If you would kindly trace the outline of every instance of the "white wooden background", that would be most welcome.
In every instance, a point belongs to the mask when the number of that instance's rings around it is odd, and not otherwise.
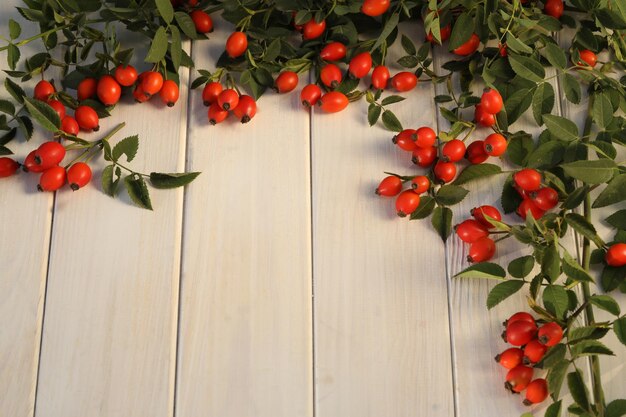
[[[355,103],[338,115],[310,114],[299,105],[298,94],[263,96],[258,116],[247,126],[230,121],[216,127],[209,126],[199,92],[188,93],[183,87],[180,101],[172,110],[155,103],[134,106],[127,97],[111,119],[103,120],[101,133],[123,119],[128,123],[122,134],[141,134],[141,149],[134,166],[166,172],[192,170],[204,173],[186,190],[153,193],[154,213],[137,209],[126,200],[111,200],[94,184],[77,193],[37,194],[35,177],[23,174],[0,182],[0,416],[5,417],[170,417],[311,417],[516,416],[528,410],[501,388],[505,373],[491,358],[506,347],[499,337],[501,321],[512,312],[526,307],[522,294],[488,313],[483,304],[492,282],[455,280],[451,277],[465,267],[466,248],[455,236],[444,246],[427,222],[408,222],[395,218],[392,201],[375,197],[373,191],[385,171],[414,172],[409,155],[393,147],[390,132],[366,126],[366,102]],[[434,86],[423,82],[395,111],[406,126],[447,127],[433,106]],[[221,52],[229,29],[222,23],[209,42],[185,45],[200,68],[211,68]],[[625,395],[623,349],[615,339],[610,345],[622,355],[602,361],[608,399]],[[471,186],[473,192],[455,211],[456,220],[468,217],[472,206],[498,202],[498,180]],[[0,3],[0,33],[7,33],[8,18],[19,19],[12,1]],[[497,246],[499,259],[510,260],[526,250],[511,242]],[[555,111],[582,123],[582,114],[560,98]],[[31,142],[13,145],[19,158],[47,137],[39,131]],[[423,28],[409,25],[402,30],[416,41],[423,38]],[[528,117],[516,126],[538,132]],[[435,50],[436,67],[448,56]],[[187,85],[191,75],[183,69],[182,82]]]

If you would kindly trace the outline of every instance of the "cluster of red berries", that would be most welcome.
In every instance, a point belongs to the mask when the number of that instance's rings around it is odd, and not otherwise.
[[[236,89],[232,88],[224,88],[220,82],[212,81],[206,84],[202,92],[203,105],[208,106],[208,116],[209,122],[213,125],[223,122],[232,113],[243,123],[249,122],[255,115],[257,111],[257,107],[255,99],[248,95],[240,95]]]
[[[528,213],[530,213],[534,219],[540,219],[547,211],[556,207],[559,202],[559,196],[557,191],[550,187],[541,187],[542,176],[537,170],[530,168],[526,168],[516,172],[513,176],[514,186],[518,193],[523,198],[517,209],[517,214],[525,220]]]
[[[76,162],[67,167],[59,166],[66,154],[66,150],[64,146],[55,141],[47,141],[42,144],[36,149],[30,152],[24,161],[22,167],[25,172],[40,173],[39,183],[37,187],[39,191],[55,191],[59,189],[67,183],[70,185],[71,189],[75,191],[85,186],[90,182],[92,175],[92,171],[88,164],[81,162]],[[7,157],[2,157],[0,160],[0,178],[10,176],[16,173],[20,165],[17,161]]]
[[[534,317],[526,312],[519,312],[514,314],[504,323],[505,329],[502,335],[504,341],[513,346],[507,349],[495,357],[496,362],[508,370],[506,377],[505,388],[512,393],[520,393],[525,391],[524,405],[530,405],[543,402],[549,395],[546,379],[541,378],[533,379],[536,364],[540,362],[550,348],[560,343],[563,337],[563,329],[556,322],[547,322],[538,327]]]
[[[426,176],[414,176],[411,181],[411,188],[403,191],[403,182],[398,176],[389,176],[383,179],[375,191],[377,195],[384,196],[397,196],[395,204],[397,216],[404,217],[413,213],[419,206],[421,200],[420,196],[428,191],[431,185],[430,179]]]
[[[494,256],[496,248],[496,243],[490,236],[490,230],[495,227],[489,220],[501,221],[502,217],[498,209],[489,205],[484,205],[473,209],[469,211],[473,219],[468,219],[455,226],[455,231],[458,237],[464,242],[470,244],[469,252],[467,258],[468,262],[486,262]]]

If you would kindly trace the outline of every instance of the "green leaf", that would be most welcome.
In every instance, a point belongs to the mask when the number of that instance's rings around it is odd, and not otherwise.
[[[549,131],[552,135],[560,140],[567,141],[572,141],[577,140],[579,135],[578,128],[574,122],[565,118],[559,116],[544,114],[543,119]]]
[[[469,192],[469,191],[459,186],[450,184],[448,185],[443,185],[436,194],[435,198],[438,204],[447,206],[456,204],[463,200]]]
[[[582,356],[591,355],[606,355],[613,356],[614,354],[611,350],[602,343],[596,340],[582,340],[574,345],[571,349],[571,353],[573,358],[577,358]]]
[[[603,240],[599,237],[596,231],[594,226],[581,215],[576,213],[569,213],[565,216],[565,220],[569,226],[570,226],[577,232],[591,241],[593,241],[598,247],[602,247],[604,244]]]
[[[382,107],[374,103],[371,103],[368,107],[368,122],[370,126],[372,126],[376,124],[380,117],[382,111]]]
[[[556,285],[549,285],[544,288],[543,295],[542,297],[544,305],[547,310],[558,318],[562,318],[567,311],[569,306],[569,299],[566,290],[562,286]]]
[[[562,400],[558,400],[550,405],[546,410],[544,417],[561,417]]]
[[[589,273],[582,268],[578,263],[569,253],[565,251],[564,254],[561,266],[565,275],[575,281],[584,282],[594,282],[593,278],[589,274]]]
[[[25,103],[30,115],[40,126],[49,131],[55,133],[59,130],[61,122],[58,113],[49,105],[45,102],[27,97],[25,97]]]
[[[592,118],[601,128],[605,128],[612,122],[613,118],[613,107],[608,97],[604,94],[596,94],[592,109]]]
[[[400,96],[396,95],[392,95],[384,98],[381,103],[384,106],[400,102],[405,100],[405,97]]]
[[[9,78],[6,78],[4,84],[5,88],[10,95],[17,101],[21,104],[24,104],[24,98],[26,95],[23,89]]]
[[[589,300],[591,303],[599,308],[608,312],[616,316],[620,316],[620,307],[616,300],[612,297],[607,295],[594,295],[589,298]]]
[[[598,196],[593,203],[593,208],[598,208],[607,206],[621,202],[626,200],[626,192],[623,191],[626,189],[626,174],[621,174],[612,179],[608,185]]]
[[[120,179],[120,175],[119,168],[117,169],[118,171],[116,174],[117,177],[114,181],[114,169],[116,165],[112,164],[105,167],[102,172],[102,186],[104,193],[112,197],[115,197]]]
[[[164,58],[167,51],[168,46],[168,42],[166,30],[164,27],[159,27],[156,31],[149,50],[145,58],[145,62],[155,63],[159,62]]]
[[[124,179],[124,184],[127,191],[131,199],[134,203],[140,207],[145,209],[152,210],[152,206],[148,189],[146,184],[144,180],[141,176],[137,175],[130,175]]]
[[[155,0],[156,5],[160,15],[164,20],[167,24],[171,23],[174,17],[174,10],[172,4],[170,0]]]
[[[433,226],[443,241],[445,242],[449,236],[451,232],[452,223],[452,219],[453,215],[452,210],[446,207],[436,207],[433,212],[433,215],[431,221]]]
[[[582,376],[576,371],[568,374],[567,376],[568,386],[571,394],[574,400],[582,409],[586,410],[590,410],[589,397],[588,392],[583,380]]]
[[[20,36],[21,32],[21,28],[19,24],[19,23],[12,19],[9,19],[9,32],[11,40],[15,40],[16,39]]]
[[[386,128],[392,131],[399,132],[403,130],[402,125],[394,113],[389,110],[385,110],[382,115],[382,121]]]
[[[511,50],[517,53],[526,54],[530,54],[534,51],[532,48],[525,44],[512,34],[512,32],[508,32],[506,36],[506,47]]]
[[[487,279],[504,280],[506,275],[505,270],[499,265],[494,263],[486,262],[483,262],[472,265],[454,276],[456,278],[472,278]]]
[[[454,182],[455,185],[462,185],[475,180],[490,177],[502,173],[501,167],[493,164],[483,163],[485,164],[470,165],[462,171]]]
[[[613,324],[613,329],[618,339],[622,344],[626,345],[626,316],[624,316],[616,320]]]
[[[589,190],[589,187],[585,185],[584,187],[577,188],[570,193],[562,204],[561,207],[565,209],[573,209],[579,206],[583,202],[585,197]]]
[[[626,399],[617,399],[608,404],[605,411],[605,417],[619,417],[626,416]]]
[[[550,368],[556,366],[560,361],[564,360],[567,350],[566,346],[561,343],[556,345],[549,349],[541,361],[539,365],[544,368]]]
[[[34,130],[33,124],[30,118],[25,115],[22,115],[17,118],[18,123],[20,130],[24,136],[27,141],[31,139],[33,134]]]
[[[410,220],[416,220],[423,219],[431,215],[436,205],[435,199],[431,197],[427,196],[423,196],[421,199],[420,204],[416,210],[410,215]]]
[[[567,58],[562,48],[555,44],[551,43],[547,43],[544,49],[542,50],[543,54],[550,63],[552,65],[557,68],[564,69],[567,65]]]
[[[449,44],[448,48],[450,52],[459,47],[468,41],[474,32],[474,27],[475,27],[473,19],[469,13],[462,13],[457,19],[450,36]]]
[[[150,181],[152,185],[156,188],[161,189],[170,189],[179,187],[184,186],[192,182],[201,172],[177,173],[156,173],[154,172],[150,174]]]
[[[132,135],[121,140],[115,145],[112,151],[112,159],[117,162],[121,156],[126,155],[127,162],[131,162],[135,157],[137,153],[139,145],[138,135]]]
[[[498,284],[490,291],[488,295],[486,304],[488,309],[492,308],[507,298],[511,296],[520,290],[524,285],[524,281],[520,280],[508,280]]]
[[[170,26],[171,36],[171,41],[170,48],[172,63],[177,72],[181,64],[182,56],[182,44],[180,32],[176,26]]]
[[[509,62],[514,72],[521,77],[530,81],[537,82],[542,82],[545,76],[545,71],[542,65],[537,61],[533,59],[518,55],[513,54],[509,54]]]
[[[534,118],[538,125],[543,125],[542,115],[551,113],[555,103],[555,95],[553,87],[550,83],[546,82],[539,84],[533,95],[532,106]]]
[[[403,34],[401,37],[401,44],[405,52],[409,55],[415,55],[417,51],[415,46],[411,40],[407,36]]]
[[[11,70],[15,70],[16,66],[19,61],[21,54],[19,48],[15,45],[11,43],[8,46],[7,61],[8,65]]]
[[[196,39],[198,38],[194,23],[189,14],[185,12],[177,11],[174,15],[177,24],[184,34],[191,39]]]
[[[613,177],[616,166],[614,161],[606,159],[602,159],[598,160],[581,160],[563,164],[561,166],[567,175],[580,180],[588,184],[600,184],[608,181]]]
[[[393,30],[397,28],[399,20],[399,13],[393,13],[389,18],[385,24],[381,32],[373,46],[370,51],[373,52],[381,46],[383,42],[385,42],[389,36],[393,31]]]
[[[624,209],[616,212],[606,218],[606,222],[616,229],[626,230],[626,209]]]
[[[15,107],[11,101],[5,100],[0,99],[0,112],[12,115],[16,114],[15,113]]]
[[[556,281],[560,275],[561,272],[560,267],[560,263],[559,252],[555,242],[547,248],[546,249],[541,260],[541,271],[548,280],[552,283]]]
[[[569,360],[562,359],[549,369],[546,378],[548,389],[553,399],[558,399],[564,379],[570,364]]]
[[[565,93],[567,100],[574,104],[579,104],[581,100],[582,93],[581,89],[580,84],[575,77],[569,74],[564,73],[561,79],[561,85]]]
[[[510,262],[507,269],[509,274],[514,277],[521,279],[529,275],[533,268],[535,264],[535,260],[533,256],[528,255],[528,256],[519,257]]]
[[[584,340],[595,339],[599,339],[605,336],[609,329],[607,328],[600,327],[596,326],[585,326],[573,328],[571,327],[569,328],[567,337],[568,343],[573,344],[577,343]]]

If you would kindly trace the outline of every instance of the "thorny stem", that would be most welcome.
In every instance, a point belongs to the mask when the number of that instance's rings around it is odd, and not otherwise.
[[[604,394],[601,379],[600,363],[598,355],[592,355],[590,360],[591,362],[591,376],[594,399],[598,412],[599,417],[604,415]],[[591,295],[590,287],[588,282],[581,282],[586,315],[589,325],[595,322],[593,307],[589,302]],[[592,116],[592,110],[594,99],[594,95],[589,96],[588,110],[583,133],[583,142],[588,142],[591,131],[593,121]],[[591,252],[591,247],[589,239],[584,236],[583,241],[582,263],[581,265],[584,270],[588,271],[590,266]],[[590,191],[587,191],[584,201],[584,216],[587,221],[591,222],[591,218],[592,204]]]

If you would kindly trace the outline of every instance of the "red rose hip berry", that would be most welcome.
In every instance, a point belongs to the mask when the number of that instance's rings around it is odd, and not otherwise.
[[[384,65],[380,65],[375,67],[372,73],[371,80],[371,88],[379,90],[384,90],[387,86],[388,82],[390,78],[390,73],[388,68]]]
[[[64,158],[66,154],[66,150],[64,146],[57,142],[53,141],[48,141],[41,144],[35,152],[34,159],[36,164],[40,165],[41,169],[45,170],[51,167],[60,163]]]
[[[437,148],[433,146],[423,148],[419,147],[412,152],[412,161],[417,165],[423,168],[428,168],[433,164],[437,157]]]
[[[0,157],[0,178],[3,178],[11,176],[15,174],[19,167],[19,163],[12,159],[7,157]]]
[[[391,2],[390,0],[364,0],[363,4],[360,9],[362,13],[368,16],[374,17],[379,16],[385,13],[389,9]]]
[[[221,92],[218,97],[217,103],[222,109],[227,111],[236,108],[239,102],[239,95],[237,91],[233,89],[226,89]]]
[[[97,89],[97,94],[98,98],[105,106],[109,106],[114,105],[118,103],[121,96],[121,87],[113,77],[109,75],[105,75],[98,80]]]
[[[544,187],[535,192],[530,193],[530,198],[536,207],[544,211],[548,211],[558,205],[559,200],[559,196],[557,191],[550,187]]]
[[[216,102],[219,95],[223,90],[223,86],[218,82],[210,82],[205,85],[202,94],[203,104],[207,107]]]
[[[508,324],[505,331],[504,336],[506,342],[514,346],[522,346],[527,344],[534,339],[537,332],[537,327],[535,323],[520,320]]]
[[[402,183],[401,179],[395,176],[386,176],[381,182],[378,186],[375,191],[376,194],[381,196],[390,197],[398,195],[402,190]]]
[[[455,226],[455,231],[459,238],[463,241],[467,243],[472,243],[483,237],[487,237],[489,233],[487,229],[484,225],[473,219],[469,219],[462,222]]]
[[[231,58],[235,58],[239,57],[244,54],[248,47],[248,43],[246,35],[243,32],[237,31],[231,34],[227,40],[225,48],[227,55]]]
[[[275,87],[278,93],[287,93],[293,91],[297,87],[298,83],[298,76],[296,72],[290,71],[283,71],[278,76],[275,81]]]
[[[463,159],[466,151],[466,147],[464,142],[458,139],[454,139],[444,144],[442,148],[442,160],[449,162],[457,162]]]
[[[399,196],[397,197],[395,205],[397,214],[400,217],[405,217],[411,214],[418,208],[420,201],[420,196],[411,190],[406,190],[399,194]]]
[[[115,69],[114,76],[115,80],[122,86],[127,87],[134,85],[138,78],[138,74],[136,69],[130,65],[126,66],[120,65]]]
[[[303,88],[300,95],[300,99],[302,103],[305,107],[310,107],[314,106],[318,102],[322,95],[322,91],[320,87],[316,84],[309,84]]]
[[[233,111],[233,114],[239,119],[241,123],[247,123],[256,115],[257,107],[256,102],[253,97],[247,95],[243,95],[239,97],[239,102],[237,106]]]
[[[467,147],[465,158],[473,165],[480,164],[484,162],[488,159],[489,155],[485,152],[484,147],[484,141],[479,140],[473,142],[469,145]]]
[[[326,28],[326,23],[325,19],[320,22],[316,22],[314,18],[310,20],[302,26],[302,35],[304,40],[310,40],[315,39],[321,36],[324,32]]]
[[[363,52],[353,57],[350,61],[348,71],[351,77],[358,79],[365,77],[368,74],[372,67],[372,55],[368,52]]]
[[[496,356],[494,359],[502,366],[507,369],[512,369],[516,367],[522,363],[524,354],[523,350],[519,348],[509,348]]]
[[[159,96],[164,104],[165,104],[169,107],[173,107],[178,100],[180,95],[179,88],[175,81],[171,80],[165,80],[162,87],[159,92]]]
[[[39,183],[37,187],[40,192],[47,191],[55,191],[61,188],[65,184],[66,180],[66,171],[63,167],[59,166],[54,166],[44,171],[41,176]]]
[[[92,177],[92,171],[88,164],[81,162],[77,162],[70,167],[67,171],[67,181],[73,191],[77,191],[78,189],[82,188],[89,183]]]
[[[337,65],[333,64],[329,64],[325,66],[320,70],[320,79],[322,83],[326,86],[330,88],[336,88],[340,84],[343,77],[341,70]]]
[[[490,229],[495,227],[489,222],[485,216],[488,216],[493,219],[497,221],[501,221],[502,217],[498,209],[492,206],[488,205],[484,205],[479,207],[474,208],[469,212],[476,220],[484,226]]]
[[[428,191],[430,187],[430,181],[428,177],[421,175],[423,176],[417,176],[411,180],[411,186],[414,192],[420,194],[424,193]]]
[[[34,98],[41,101],[47,102],[50,98],[55,92],[55,88],[51,82],[44,80],[40,80],[36,85],[34,91]]]
[[[416,146],[423,148],[427,148],[432,147],[435,143],[437,136],[436,132],[432,128],[428,127],[420,127],[416,132]]]
[[[506,152],[507,147],[507,143],[506,138],[502,135],[497,133],[493,133],[488,136],[485,140],[483,144],[485,153],[490,156],[498,157],[502,155]]]
[[[537,363],[541,360],[547,351],[548,347],[540,343],[538,339],[532,339],[524,348],[524,356],[523,361],[525,365]]]
[[[99,130],[99,119],[98,115],[94,109],[88,106],[83,105],[78,107],[75,111],[75,118],[80,128],[86,131],[95,131]]]
[[[392,86],[396,91],[401,92],[407,92],[415,88],[418,83],[418,78],[414,73],[405,71],[397,74],[392,78],[391,82]]]
[[[149,71],[142,74],[141,79],[141,87],[145,95],[149,97],[158,93],[161,89],[164,83],[163,77],[161,73],[153,71]]]
[[[457,172],[457,169],[455,164],[451,162],[438,161],[435,165],[434,170],[434,174],[437,179],[442,183],[448,183],[454,180]]]
[[[515,173],[513,177],[514,181],[518,187],[525,191],[531,192],[539,189],[541,185],[541,174],[537,171],[533,169],[529,168],[525,168]]]
[[[608,265],[614,267],[621,267],[626,265],[626,243],[615,243],[609,247],[605,256],[605,260]]]
[[[496,119],[495,115],[485,112],[479,103],[475,108],[474,118],[475,122],[482,126],[487,127],[493,127],[496,123]]]
[[[522,402],[526,405],[529,406],[533,404],[537,404],[542,402],[549,396],[548,388],[546,380],[542,378],[538,378],[529,383],[526,389],[525,400]]]
[[[563,329],[557,323],[553,322],[548,322],[540,327],[537,334],[539,342],[546,346],[550,347],[556,345],[562,340],[563,336]]]
[[[502,110],[503,106],[503,100],[501,95],[496,89],[485,89],[481,97],[480,105],[483,111],[490,114],[497,114]]]
[[[318,103],[323,111],[327,113],[332,113],[339,112],[343,110],[348,106],[349,102],[348,98],[341,92],[332,91],[323,95],[320,99]]]
[[[320,58],[326,61],[338,61],[346,57],[347,49],[343,43],[339,42],[331,42],[322,49],[320,53]]]
[[[98,81],[94,78],[88,77],[79,82],[77,89],[77,97],[80,102],[87,99],[92,98],[96,95]]]
[[[488,261],[494,256],[496,248],[495,242],[491,238],[487,237],[483,237],[470,244],[467,260],[471,263],[475,263]]]
[[[195,28],[198,33],[207,33],[213,31],[213,22],[211,16],[202,10],[195,10],[190,13],[190,16],[194,24]]]
[[[211,125],[215,125],[224,121],[228,117],[229,113],[228,111],[221,108],[217,102],[215,102],[209,106],[208,111],[208,118]]]
[[[505,388],[510,391],[518,393],[522,391],[527,387],[531,380],[534,372],[532,368],[523,365],[519,365],[512,369],[507,373],[506,377]]]

